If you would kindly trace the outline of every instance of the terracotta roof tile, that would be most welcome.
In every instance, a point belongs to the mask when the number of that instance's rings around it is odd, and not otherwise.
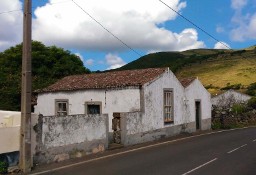
[[[187,78],[184,78],[179,80],[183,87],[185,88],[189,86],[196,78],[197,77],[191,77]]]
[[[166,68],[149,68],[149,69],[127,70],[123,71],[119,71],[100,73],[89,74],[77,75],[67,76],[53,84],[48,87],[41,90],[38,90],[38,92],[43,92],[66,91],[76,90],[87,89],[92,89],[113,88],[120,87],[135,86],[139,86],[151,81],[166,71]]]

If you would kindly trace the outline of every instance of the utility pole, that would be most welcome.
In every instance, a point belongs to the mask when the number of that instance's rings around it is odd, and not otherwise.
[[[32,8],[32,0],[24,0],[24,5],[23,28],[23,43],[22,66],[22,79],[21,102],[21,117],[20,140],[20,147],[19,166],[23,173],[27,173],[31,171],[32,162],[31,155],[31,88],[31,40],[31,36],[32,15],[31,10],[32,12],[31,6]]]

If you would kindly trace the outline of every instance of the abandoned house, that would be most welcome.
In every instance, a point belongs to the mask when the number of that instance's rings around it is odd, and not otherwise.
[[[54,84],[44,89],[38,91],[37,105],[35,107],[35,112],[44,116],[59,115],[90,114],[108,114],[109,118],[109,133],[111,139],[112,135],[112,121],[114,113],[118,113],[126,120],[121,120],[121,124],[126,138],[122,138],[122,143],[126,145],[133,144],[156,139],[162,137],[178,134],[183,131],[188,132],[193,132],[197,129],[205,130],[211,128],[211,99],[210,95],[197,78],[186,79],[179,81],[173,73],[167,68],[148,68],[150,69],[131,70],[107,72],[94,74],[76,75],[65,77]]]
[[[240,92],[238,92],[232,89],[230,89],[223,93],[216,96],[212,97],[212,105],[219,106],[229,106],[235,103],[244,103],[248,101],[248,100],[252,97],[246,94],[244,94]]]

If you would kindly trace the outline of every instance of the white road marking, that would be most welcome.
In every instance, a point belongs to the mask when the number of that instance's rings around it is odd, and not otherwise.
[[[158,143],[155,144],[133,149],[131,150],[125,151],[118,153],[113,154],[101,157],[93,159],[80,162],[71,164],[64,166],[52,169],[30,174],[31,175],[38,175],[42,174],[56,171],[75,166],[91,162],[112,157],[119,155],[125,154],[131,152],[133,152],[144,149],[158,146],[171,143],[188,139],[193,138],[194,138],[207,135],[215,134],[219,133],[232,131],[236,130],[240,130],[250,128],[255,128],[255,126],[251,126],[251,127],[238,128],[226,130],[222,130],[213,132],[196,135],[179,139],[177,139],[169,141]]]
[[[217,158],[215,158],[211,160],[193,169],[181,175],[186,175],[190,173],[195,171],[196,170],[201,168],[217,160]]]
[[[229,154],[245,146],[247,146],[247,144],[245,144],[232,150],[226,153],[230,153]]]

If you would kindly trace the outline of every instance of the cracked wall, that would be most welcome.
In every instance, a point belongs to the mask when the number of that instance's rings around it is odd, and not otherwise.
[[[49,116],[45,117],[40,114],[37,125],[34,128],[36,132],[36,140],[37,142],[35,150],[34,159],[34,164],[43,163],[57,162],[72,158],[84,156],[93,153],[102,152],[107,148],[108,144],[108,115],[81,115],[57,116]]]

